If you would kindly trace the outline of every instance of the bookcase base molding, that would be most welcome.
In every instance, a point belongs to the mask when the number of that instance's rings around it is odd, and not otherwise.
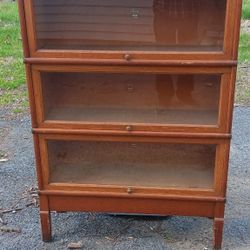
[[[43,191],[40,193],[41,205],[40,203],[41,209],[40,213],[43,241],[51,241],[52,235],[50,213],[51,211],[62,212],[70,211],[77,212],[88,212],[117,213],[157,215],[165,216],[169,215],[182,216],[188,216],[207,217],[214,220],[214,248],[218,250],[221,246],[223,231],[224,217],[225,199],[212,197],[200,197],[196,199],[189,197],[167,196],[159,198],[148,198],[147,195],[139,197],[136,195],[124,195],[124,197],[119,197],[113,194],[100,196],[99,194],[94,195],[77,192],[70,195],[64,192]]]

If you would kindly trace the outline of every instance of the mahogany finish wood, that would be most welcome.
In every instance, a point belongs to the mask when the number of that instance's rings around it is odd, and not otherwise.
[[[40,212],[42,239],[49,242],[52,238],[50,212],[75,211],[92,212],[196,216],[214,218],[214,248],[219,249],[222,243],[228,169],[237,61],[242,0],[196,0],[180,1],[181,5],[173,5],[170,0],[135,1],[95,0],[91,1],[41,0],[18,0],[22,36],[31,114],[40,201]],[[91,22],[89,15],[95,18],[95,23]],[[96,151],[96,158],[89,150]],[[110,9],[118,15],[110,15]],[[184,175],[182,171],[187,170],[191,171]]]

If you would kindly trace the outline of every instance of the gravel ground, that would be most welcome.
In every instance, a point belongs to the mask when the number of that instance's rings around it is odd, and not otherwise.
[[[0,249],[67,249],[67,245],[71,242],[82,242],[83,249],[151,249],[212,249],[212,220],[204,218],[186,217],[167,217],[163,218],[155,217],[118,216],[104,214],[76,213],[52,214],[53,238],[52,243],[43,243],[40,238],[40,227],[37,207],[33,205],[36,182],[33,149],[29,117],[25,115],[23,119],[7,120],[0,120],[0,159],[6,159],[6,162],[0,162],[0,210],[10,209],[14,206],[22,209],[14,213],[7,213],[0,217],[0,228],[15,228],[14,232],[0,232]],[[226,210],[224,240],[223,249],[250,249],[250,168],[250,107],[237,107],[235,111],[230,166],[228,193],[228,200]],[[4,110],[0,110],[0,117],[5,117]]]

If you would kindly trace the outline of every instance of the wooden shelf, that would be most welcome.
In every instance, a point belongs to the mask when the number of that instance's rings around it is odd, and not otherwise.
[[[115,44],[111,45],[113,46],[105,45],[100,45],[98,44],[94,46],[92,44],[88,44],[83,40],[77,40],[64,39],[63,44],[61,40],[55,40],[55,39],[50,41],[41,39],[40,43],[44,45],[40,47],[43,50],[82,50],[93,51],[97,50],[104,51],[108,50],[111,51],[120,51],[124,50],[124,46]],[[160,45],[156,46],[150,45],[128,45],[125,47],[127,47],[126,51],[141,51],[170,52],[174,51],[185,52],[189,51],[192,52],[201,52],[199,51],[208,52],[220,52],[222,47],[218,46],[209,46],[205,45],[201,46],[184,46],[178,45],[180,46],[174,45],[168,46]]]
[[[97,108],[75,107],[60,107],[51,109],[46,118],[47,121],[54,121],[58,122],[63,121],[69,122],[76,121],[74,122],[95,123],[107,123],[107,121],[111,123],[132,123],[139,123],[170,124],[184,124],[207,125],[216,125],[218,118],[218,112],[213,110],[171,110],[149,109],[145,110],[141,109],[120,109],[96,107]]]

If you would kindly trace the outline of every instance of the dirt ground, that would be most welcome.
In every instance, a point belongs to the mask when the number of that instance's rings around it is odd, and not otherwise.
[[[247,62],[239,64],[238,68],[237,77],[236,92],[235,101],[236,105],[246,106],[250,106],[250,62]]]
[[[212,249],[212,220],[206,218],[186,217],[169,217],[161,218],[155,217],[115,216],[106,214],[76,213],[52,214],[53,238],[52,243],[42,243],[40,236],[40,229],[37,202],[35,167],[29,117],[27,114],[13,119],[0,119],[0,147],[1,153],[0,160],[0,210],[8,211],[0,215],[0,249],[25,249],[67,249],[68,244],[72,242],[80,242],[84,249],[155,249]],[[223,249],[250,249],[250,172],[249,168],[250,164],[250,107],[236,107],[235,110],[231,154],[225,224],[224,240]],[[0,108],[0,117],[4,117],[10,112]]]

